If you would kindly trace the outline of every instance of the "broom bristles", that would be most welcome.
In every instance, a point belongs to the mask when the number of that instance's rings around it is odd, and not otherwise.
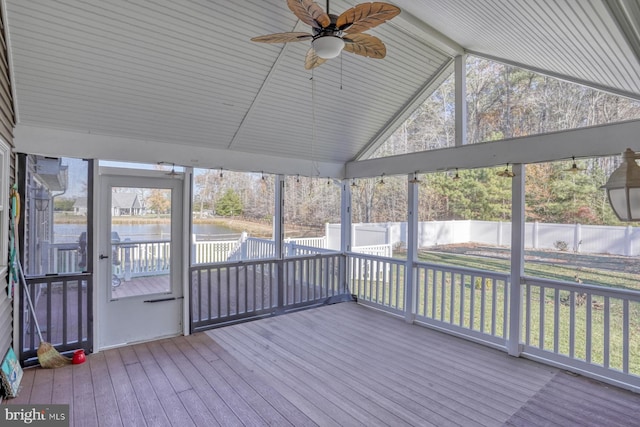
[[[47,342],[41,341],[39,346],[37,350],[37,355],[39,363],[42,368],[56,368],[61,367],[67,365],[71,363],[70,359],[60,354],[51,344]]]

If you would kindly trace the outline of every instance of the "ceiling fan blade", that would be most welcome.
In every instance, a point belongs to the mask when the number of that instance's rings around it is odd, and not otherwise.
[[[287,32],[285,33],[276,33],[252,38],[251,41],[257,42],[268,43],[281,43],[294,42],[306,40],[311,39],[312,35],[308,33],[300,32]]]
[[[371,3],[365,3],[359,4],[341,14],[336,21],[336,26],[347,34],[351,34],[360,33],[377,26],[398,15],[401,11],[398,7],[384,2],[375,2]]]
[[[313,27],[321,29],[330,25],[331,20],[328,14],[313,0],[287,0],[287,3],[290,9],[300,20]]]
[[[322,58],[318,56],[313,48],[310,48],[307,52],[305,59],[305,69],[310,70],[319,66],[326,62],[326,59]]]
[[[386,55],[386,47],[380,39],[371,35],[358,33],[356,34],[350,34],[344,37],[343,39],[345,43],[344,50],[358,55],[378,59],[383,59]]]

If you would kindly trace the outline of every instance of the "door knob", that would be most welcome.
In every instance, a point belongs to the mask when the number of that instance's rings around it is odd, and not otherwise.
[[[109,256],[101,254],[100,253],[99,258],[100,260],[109,258]]]

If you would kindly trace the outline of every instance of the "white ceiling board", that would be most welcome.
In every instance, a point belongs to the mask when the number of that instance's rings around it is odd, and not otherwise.
[[[490,1],[442,0],[396,0],[396,4],[411,13],[468,50],[548,72],[628,93],[640,94],[640,65],[626,37],[620,30],[606,3],[600,0],[494,0]]]
[[[288,45],[252,43],[250,37],[269,33],[311,29],[301,24],[282,0],[233,2],[207,1],[116,2],[67,0],[54,1],[40,0],[27,2],[8,0],[9,31],[11,35],[20,122],[25,126],[48,127],[118,137],[158,141],[175,144],[326,162],[347,162],[374,138],[389,120],[450,56],[424,42],[431,37],[413,28],[400,32],[401,16],[395,19],[397,29],[384,25],[369,31],[387,43],[388,54],[386,60],[373,60],[345,53],[342,59],[331,60],[312,73],[304,69],[304,57],[310,45],[308,41]],[[353,6],[354,2],[336,1],[330,4],[337,14]],[[312,96],[310,79],[313,74],[316,91]]]

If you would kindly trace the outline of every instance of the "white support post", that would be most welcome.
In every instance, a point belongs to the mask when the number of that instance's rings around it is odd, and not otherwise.
[[[273,238],[275,243],[276,253],[275,252],[276,259],[282,259],[284,254],[283,255],[284,226],[284,187],[285,181],[283,175],[277,175],[275,180],[274,197],[275,208],[274,211],[274,223]]]
[[[351,251],[352,231],[353,227],[352,223],[351,208],[351,188],[348,180],[343,180],[341,183],[341,229],[340,248],[343,255],[340,264],[340,272],[341,288],[349,291],[350,279],[348,258],[345,254]]]
[[[521,164],[514,164],[512,169],[515,174],[512,180],[512,224],[511,247],[510,283],[509,294],[509,331],[507,339],[507,346],[508,354],[512,356],[518,357],[521,352],[520,342],[521,322],[521,281],[524,274],[524,257],[525,203],[525,166]]]
[[[184,248],[191,248],[187,250],[183,250],[181,278],[183,285],[183,295],[182,307],[183,317],[182,321],[183,329],[183,334],[186,336],[190,335],[191,325],[190,311],[189,311],[191,295],[190,282],[189,278],[190,267],[196,259],[195,247],[196,235],[190,233],[193,229],[192,224],[193,219],[192,215],[193,185],[193,168],[187,166],[184,171],[183,192],[183,213],[182,230],[183,236],[182,243]]]
[[[416,286],[414,274],[414,264],[417,260],[417,241],[418,219],[418,183],[412,181],[413,173],[407,176],[408,184],[407,226],[407,258],[405,268],[405,321],[408,323],[413,323],[415,319],[416,308],[415,303]]]
[[[467,144],[467,115],[466,92],[466,61],[467,55],[460,55],[455,57],[455,111],[455,146],[458,147]]]
[[[283,175],[277,175],[275,180],[274,197],[275,208],[274,211],[274,229],[273,236],[275,247],[275,256],[278,261],[276,269],[276,281],[278,290],[276,311],[279,313],[284,313],[284,294],[285,290],[284,279],[284,256],[283,252],[284,228],[284,187],[285,181]]]
[[[341,184],[342,185],[341,198],[341,231],[340,248],[343,253],[351,251],[352,241],[352,229],[351,202],[351,189],[348,180],[343,180]]]

